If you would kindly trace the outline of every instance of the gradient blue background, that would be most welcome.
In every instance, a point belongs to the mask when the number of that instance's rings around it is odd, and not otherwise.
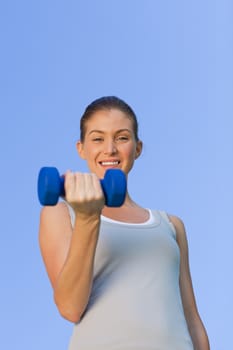
[[[232,345],[233,285],[232,278],[233,256],[232,202],[233,194],[233,136],[233,5],[231,0],[202,1],[166,0],[160,1],[152,0],[48,1],[16,1],[8,0],[0,4],[1,62],[0,69],[1,101],[0,105],[1,127],[0,147],[1,151],[1,195],[0,314],[0,348],[6,350],[66,349],[73,326],[60,317],[53,303],[52,292],[41,258],[38,245],[38,229],[40,206],[37,199],[36,187],[38,171],[44,165],[57,166],[61,172],[69,169],[86,171],[86,165],[76,156],[75,143],[79,136],[79,118],[87,104],[97,97],[114,94],[126,100],[134,109],[138,116],[140,127],[140,136],[144,143],[143,155],[138,159],[130,176],[129,189],[139,203],[146,207],[163,209],[182,218],[186,225],[189,243],[191,272],[199,310],[209,335],[212,350],[228,350]]]

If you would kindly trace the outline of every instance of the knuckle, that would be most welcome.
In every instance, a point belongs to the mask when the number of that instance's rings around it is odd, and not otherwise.
[[[66,200],[69,204],[77,209],[81,209],[87,211],[93,210],[97,210],[104,205],[104,196],[102,188],[99,180],[96,174],[92,173],[70,172],[66,174],[65,181],[65,189],[66,197],[65,195]]]

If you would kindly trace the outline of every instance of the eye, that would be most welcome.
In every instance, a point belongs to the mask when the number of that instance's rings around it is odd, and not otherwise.
[[[92,140],[93,142],[98,143],[104,140],[102,139],[104,138],[98,137],[94,137]]]
[[[118,137],[117,135],[116,141],[119,142],[125,142],[129,140],[129,137],[125,135],[119,135]]]

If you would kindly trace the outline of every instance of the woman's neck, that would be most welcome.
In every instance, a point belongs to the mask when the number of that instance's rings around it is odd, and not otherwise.
[[[127,193],[126,198],[124,204],[120,207],[115,208],[111,207],[107,207],[105,206],[102,211],[102,215],[109,218],[113,220],[131,223],[141,223],[146,222],[149,218],[149,211],[141,207],[131,199],[129,195]]]

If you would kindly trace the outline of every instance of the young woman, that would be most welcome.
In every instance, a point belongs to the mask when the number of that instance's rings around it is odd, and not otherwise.
[[[68,171],[65,175],[65,201],[59,203],[54,207],[44,207],[41,212],[40,231],[39,236],[42,255],[54,292],[54,300],[62,316],[75,324],[69,350],[109,350],[113,349],[126,350],[209,350],[208,338],[196,306],[189,268],[187,239],[184,226],[181,220],[162,211],[145,209],[135,203],[128,192],[123,206],[116,208],[106,207],[99,179],[103,178],[106,170],[110,168],[121,169],[127,176],[142,151],[142,143],[138,137],[138,126],[136,117],[131,107],[118,97],[102,97],[90,104],[85,111],[80,123],[80,140],[77,144],[77,150],[81,158],[87,161],[90,173],[75,173]]]

